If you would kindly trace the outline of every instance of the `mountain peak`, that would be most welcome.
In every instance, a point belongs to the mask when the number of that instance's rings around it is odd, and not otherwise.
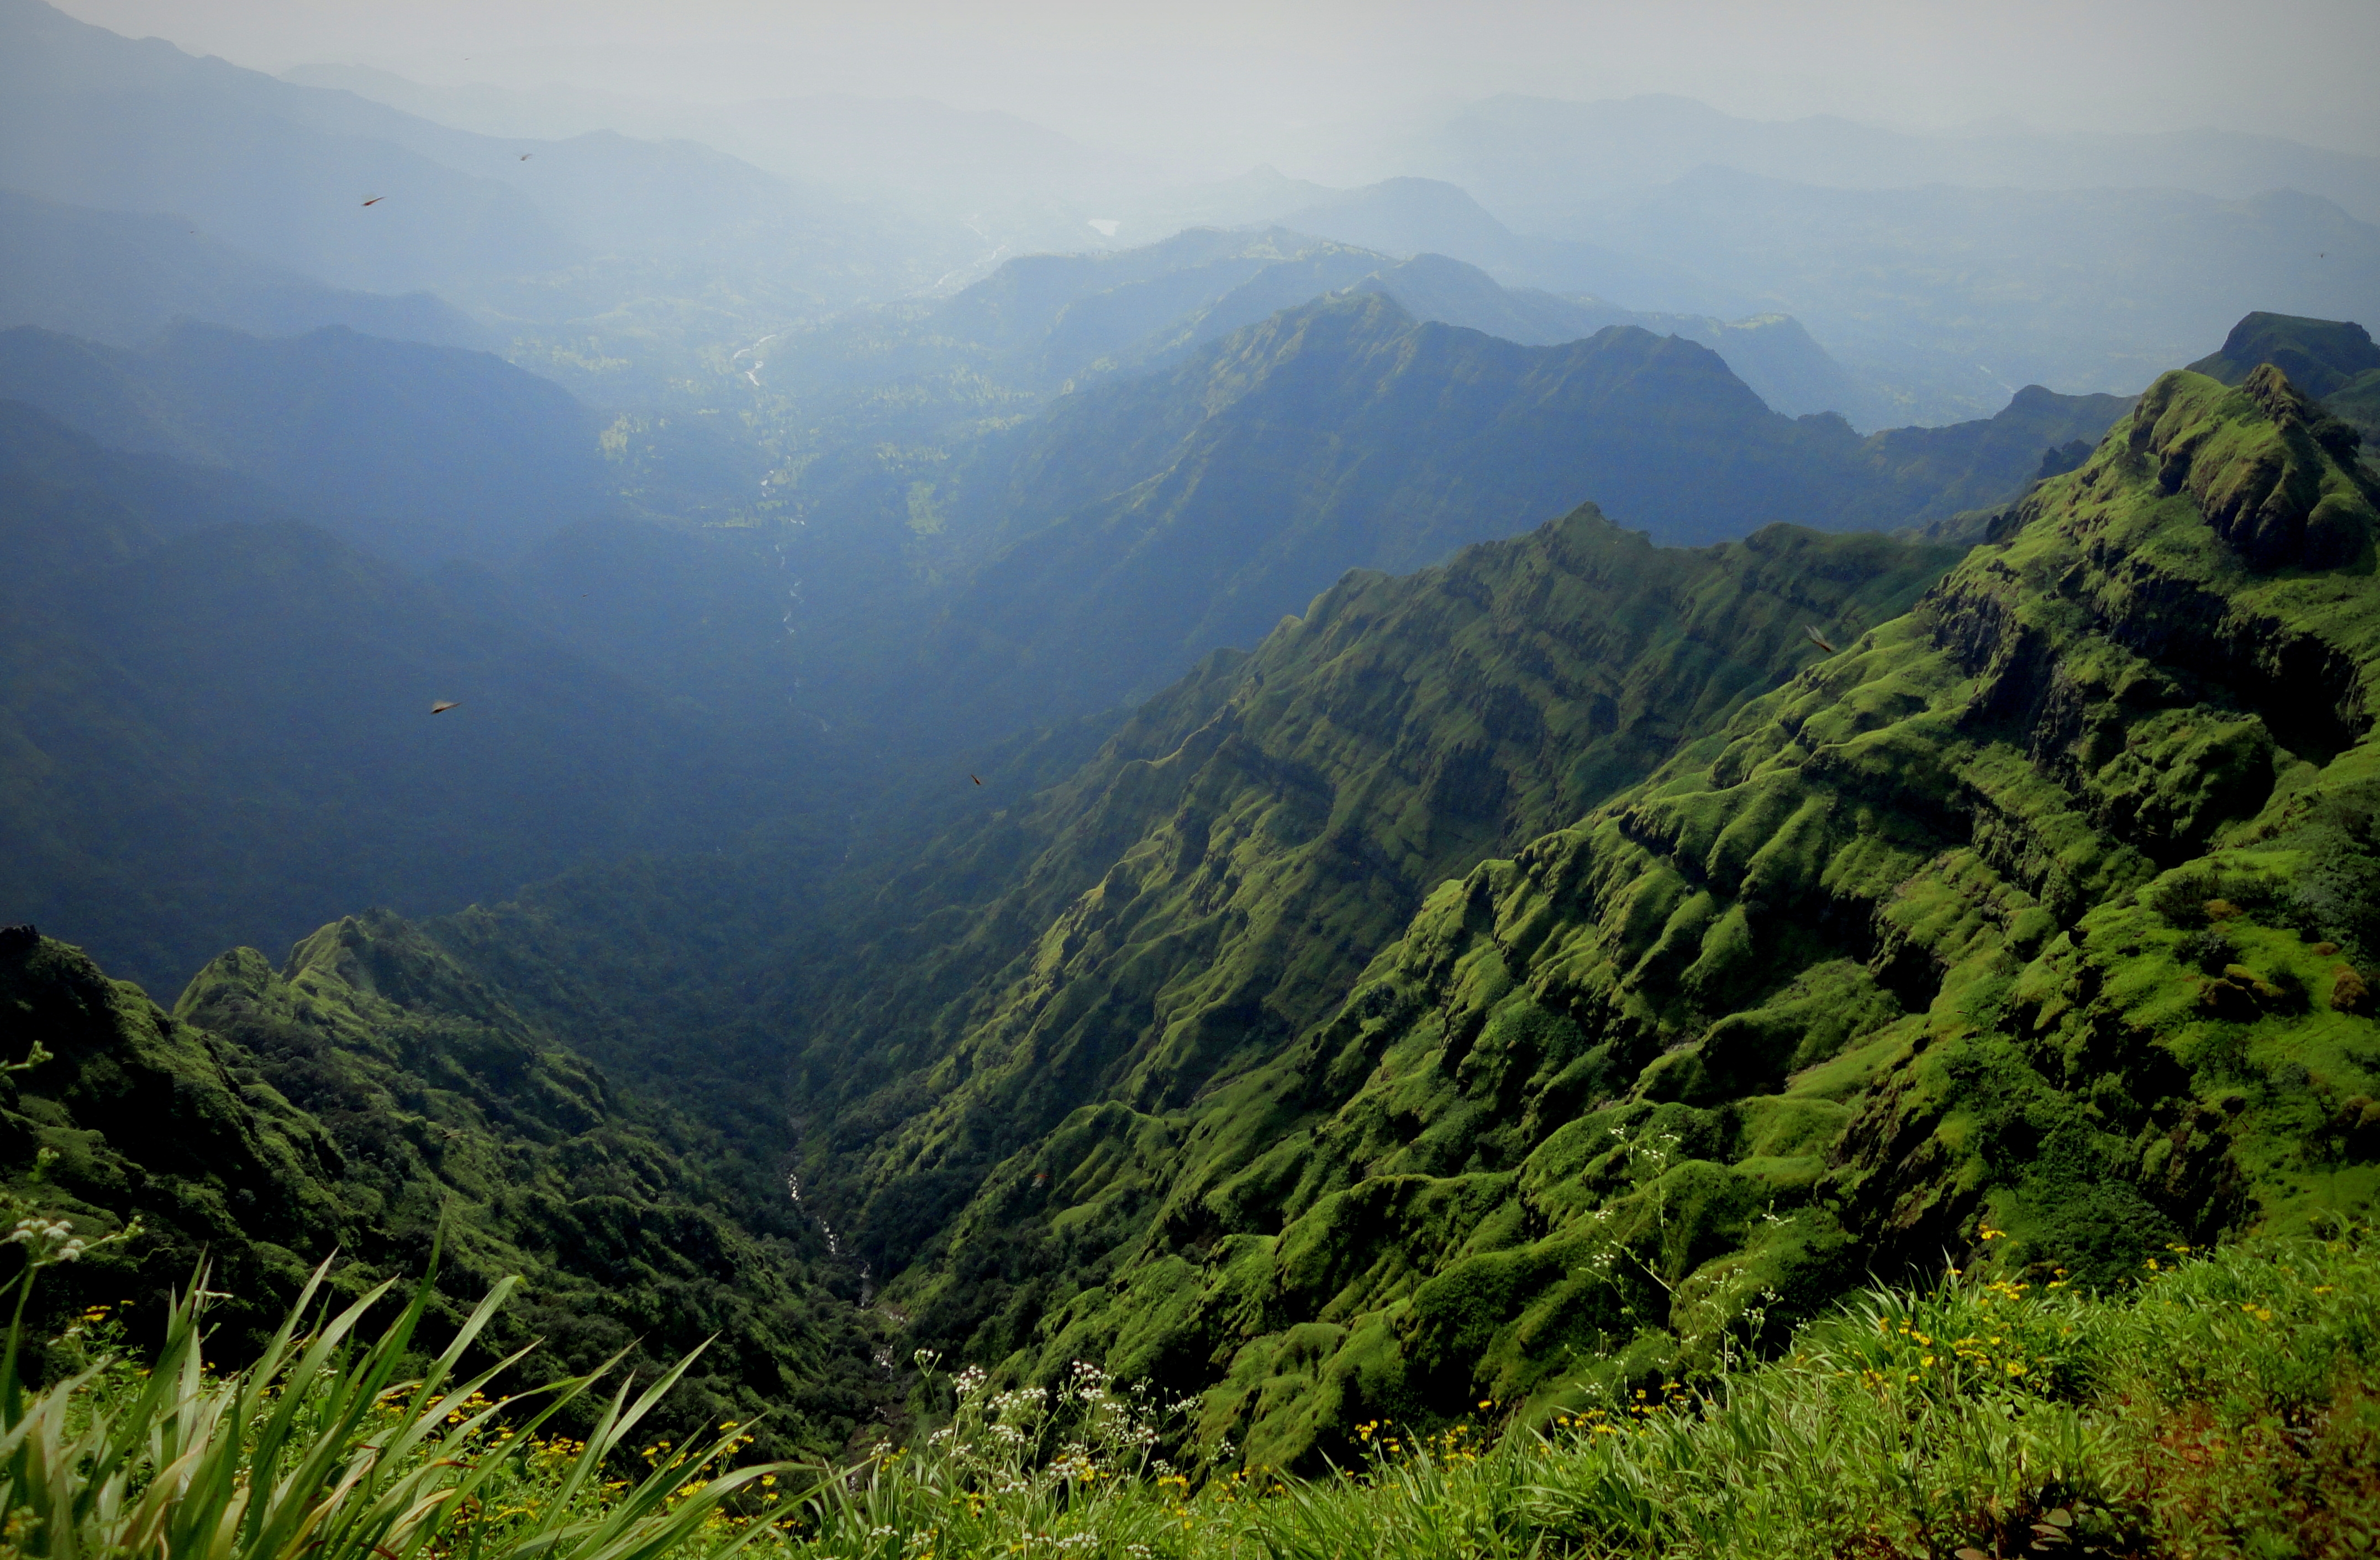
[[[2317,399],[2329,396],[2363,374],[2380,369],[2380,347],[2360,323],[2257,311],[2246,315],[2232,328],[2220,350],[2189,365],[2190,370],[2229,384],[2240,384],[2258,365],[2270,363],[2281,369],[2301,392]]]

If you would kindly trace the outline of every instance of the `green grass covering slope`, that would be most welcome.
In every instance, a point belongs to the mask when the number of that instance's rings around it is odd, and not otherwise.
[[[526,1275],[527,1290],[482,1340],[499,1355],[541,1337],[534,1381],[591,1370],[617,1353],[645,1379],[708,1336],[716,1340],[659,1416],[673,1433],[773,1408],[772,1444],[826,1453],[843,1446],[881,1396],[867,1319],[814,1282],[801,1239],[755,1234],[735,1220],[735,1195],[707,1170],[717,1145],[677,1117],[622,1101],[601,1074],[522,1020],[402,921],[382,913],[324,927],[277,970],[250,948],[226,953],[203,970],[168,1015],[128,983],[109,981],[79,951],[17,927],[0,934],[0,1006],[12,1042],[47,1052],[40,1064],[0,1078],[0,1163],[14,1192],[96,1242],[138,1221],[143,1233],[49,1274],[42,1286],[44,1322],[103,1304],[126,1323],[154,1322],[203,1260],[226,1298],[213,1314],[211,1359],[250,1356],[318,1261],[338,1250],[334,1291],[354,1297],[386,1276],[420,1274],[443,1239],[429,1326],[450,1331],[506,1274]]]
[[[1773,1363],[1720,1359],[1706,1375],[1663,1377],[1526,1408],[1485,1399],[1443,1428],[1367,1420],[1338,1463],[1304,1479],[1255,1466],[1194,1483],[1133,1444],[1111,1450],[1097,1432],[1160,1408],[1079,1370],[1042,1398],[960,1377],[946,1422],[865,1479],[811,1502],[798,1552],[844,1557],[924,1550],[950,1557],[1050,1551],[1120,1556],[1888,1556],[2362,1554],[2379,1539],[2380,1336],[2371,1243],[2261,1242],[2177,1263],[2173,1253],[2111,1292],[1963,1276],[1927,1290],[1875,1289],[1775,1340]]]
[[[1330,1020],[1214,1092],[1161,1143],[1139,1148],[1112,1106],[1086,1106],[1034,1152],[1005,1164],[953,1243],[953,1271],[1031,1227],[1064,1228],[1114,1198],[1157,1213],[1114,1270],[1015,1335],[1007,1370],[1046,1380],[1070,1357],[1206,1391],[1205,1427],[1281,1464],[1342,1447],[1358,1420],[1446,1415],[1479,1395],[1514,1400],[1710,1360],[1750,1309],[1809,1315],[1868,1271],[1970,1253],[1979,1218],[2010,1233],[1995,1262],[2106,1276],[2170,1242],[2362,1215],[2380,1182],[2363,1114],[2380,1087],[2364,970],[2380,949],[2374,885],[2372,485],[2352,465],[2353,439],[2265,368],[2237,391],[2189,373],[2164,377],[2084,468],[2037,489],[2006,539],[1978,550],[1910,613],[1822,659],[1585,821],[1441,887]]]

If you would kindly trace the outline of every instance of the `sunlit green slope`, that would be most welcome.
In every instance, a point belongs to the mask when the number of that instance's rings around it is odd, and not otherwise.
[[[1439,886],[1330,1018],[1198,1091],[1112,1087],[997,1168],[911,1292],[954,1312],[997,1274],[1035,1297],[976,1325],[974,1347],[1030,1375],[1093,1356],[1125,1374],[1207,1387],[1205,1429],[1275,1463],[1338,1445],[1349,1424],[1550,1391],[1568,1374],[1663,1369],[1706,1358],[1749,1310],[1806,1315],[1871,1272],[1939,1260],[2103,1277],[2226,1230],[2368,1217],[2380,1185],[2380,1039],[2363,977],[2380,946],[2373,725],[2380,651],[2372,485],[2352,466],[2353,437],[2265,367],[2235,390],[2189,372],[2166,375],[2083,468],[2037,489],[2008,534],[1977,550],[1907,615],[1861,631],[1584,821]]]
[[[791,1062],[788,1101],[813,1193],[864,1258],[887,1273],[916,1261],[1002,1158],[1034,1142],[1087,1098],[1178,1115],[1225,1078],[1267,1062],[1340,1002],[1358,971],[1441,881],[1578,815],[1817,654],[1804,627],[1846,638],[1898,614],[1958,555],[1953,550],[1778,528],[1710,550],[1659,549],[1585,508],[1512,542],[1481,544],[1415,576],[1352,575],[1250,654],[1224,653],[1145,708],[1075,776],[1022,806],[962,827],[831,921],[833,936],[805,930],[738,958],[737,1003],[715,1006],[689,1054],[735,1052],[753,1073]],[[1126,1222],[1049,1242],[1037,1223],[1000,1248],[962,1244],[948,1279],[918,1290],[936,1336],[1014,1339],[1039,1308],[1099,1276],[1140,1226]],[[589,961],[548,917],[532,906],[456,917],[435,933],[511,983],[566,990]],[[519,956],[543,938],[550,976],[530,977]],[[674,945],[689,932],[671,912],[645,918]],[[561,907],[575,919],[608,912],[584,900]]]

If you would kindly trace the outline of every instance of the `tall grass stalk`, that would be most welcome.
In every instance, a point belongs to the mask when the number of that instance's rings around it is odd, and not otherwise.
[[[412,1560],[416,1556],[546,1555],[557,1560],[641,1560],[661,1555],[724,1556],[769,1531],[763,1520],[730,1518],[725,1508],[740,1490],[775,1469],[723,1467],[744,1438],[732,1433],[633,1482],[604,1478],[635,1429],[695,1359],[693,1354],[638,1393],[625,1378],[611,1388],[583,1442],[541,1433],[552,1417],[592,1391],[618,1362],[512,1400],[490,1399],[488,1388],[528,1350],[465,1376],[458,1367],[517,1282],[501,1282],[419,1375],[405,1374],[431,1291],[425,1282],[376,1338],[360,1335],[364,1318],[394,1287],[385,1282],[307,1331],[328,1267],[318,1270],[258,1359],[243,1370],[216,1374],[203,1362],[204,1275],[170,1303],[164,1340],[149,1369],[106,1354],[64,1378],[30,1391],[22,1379],[24,1301],[42,1267],[72,1257],[56,1242],[32,1249],[0,1362],[0,1544],[11,1553],[58,1560],[122,1555],[202,1560]]]

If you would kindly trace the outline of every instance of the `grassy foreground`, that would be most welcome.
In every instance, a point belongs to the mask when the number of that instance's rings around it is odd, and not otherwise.
[[[717,1556],[739,1551],[826,1556],[1339,1557],[1571,1555],[2364,1555],[2380,1547],[2380,1242],[2362,1236],[2333,1241],[2258,1241],[2158,1263],[2120,1294],[1952,1276],[1929,1293],[1880,1290],[1797,1334],[1784,1355],[1695,1383],[1658,1383],[1535,1425],[1500,1424],[1490,1403],[1473,1424],[1363,1427],[1366,1464],[1306,1478],[1171,1467],[1161,1453],[1187,1410],[1081,1365],[1053,1389],[989,1390],[979,1371],[927,1378],[942,1397],[933,1430],[847,1469],[730,1465],[747,1440],[734,1423],[699,1449],[638,1442],[637,1421],[669,1382],[603,1387],[591,1379],[507,1402],[498,1371],[457,1377],[468,1335],[504,1298],[503,1287],[436,1362],[410,1353],[418,1302],[368,1344],[357,1330],[374,1297],[307,1330],[294,1322],[255,1368],[217,1374],[200,1362],[202,1295],[183,1300],[152,1368],[108,1347],[99,1314],[48,1350],[80,1366],[37,1392],[20,1387],[15,1332],[0,1378],[0,1553],[407,1560],[419,1556]],[[540,1421],[565,1395],[600,1394],[599,1431],[585,1442],[546,1437]],[[40,1265],[66,1259],[63,1229],[29,1217],[14,1238]]]

